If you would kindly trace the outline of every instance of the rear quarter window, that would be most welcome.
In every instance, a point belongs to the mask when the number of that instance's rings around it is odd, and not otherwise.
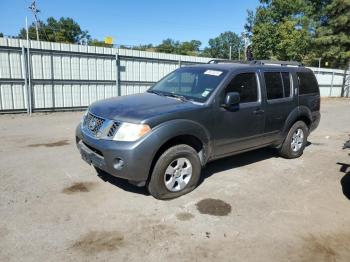
[[[299,86],[299,93],[300,95],[307,94],[319,93],[318,83],[317,82],[316,78],[312,72],[298,72],[297,74]]]

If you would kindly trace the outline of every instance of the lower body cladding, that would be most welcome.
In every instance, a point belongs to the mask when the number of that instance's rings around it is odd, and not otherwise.
[[[148,178],[149,172],[155,152],[150,152],[150,148],[153,148],[154,144],[151,139],[143,140],[132,142],[123,142],[94,138],[84,133],[79,125],[76,129],[76,140],[77,146],[83,159],[89,164],[108,173],[108,174],[125,179],[134,184],[141,186],[143,186]]]
[[[320,112],[316,111],[318,112],[313,112],[312,115],[311,123],[309,132],[310,131],[311,132],[315,130],[318,126],[320,122],[321,116]]]

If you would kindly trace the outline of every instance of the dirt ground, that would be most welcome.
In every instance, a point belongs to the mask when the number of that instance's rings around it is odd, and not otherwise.
[[[322,103],[322,118],[320,126],[309,138],[309,145],[300,159],[288,160],[278,157],[273,149],[263,149],[224,159],[211,163],[203,170],[203,180],[195,191],[185,196],[171,201],[154,200],[143,188],[136,188],[121,180],[106,176],[99,177],[93,168],[83,162],[75,146],[74,130],[83,112],[74,112],[26,115],[0,115],[0,261],[203,261],[350,261],[350,151],[342,150],[342,146],[350,133],[350,100],[324,99]]]

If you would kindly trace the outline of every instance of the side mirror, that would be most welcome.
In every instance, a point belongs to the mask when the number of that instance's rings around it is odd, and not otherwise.
[[[230,108],[230,107],[238,105],[240,102],[240,96],[238,92],[230,92],[226,94],[225,100],[223,105],[222,106],[226,108]]]

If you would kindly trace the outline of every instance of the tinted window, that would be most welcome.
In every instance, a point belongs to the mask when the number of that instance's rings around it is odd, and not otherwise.
[[[283,98],[284,97],[283,92],[283,88],[281,74],[278,72],[267,72],[265,73],[264,74],[266,87],[267,95],[268,100]]]
[[[255,73],[243,73],[234,77],[234,78],[227,87],[225,93],[232,92],[238,92],[240,95],[240,99],[241,103],[254,102],[258,101],[258,90],[256,77]]]
[[[283,72],[281,73],[282,75],[284,90],[284,96],[286,97],[290,97],[290,92],[291,88],[290,81],[290,74],[287,72]]]
[[[319,92],[318,87],[317,81],[313,73],[309,72],[299,72],[297,73],[299,84],[299,94],[304,94],[317,93]]]

